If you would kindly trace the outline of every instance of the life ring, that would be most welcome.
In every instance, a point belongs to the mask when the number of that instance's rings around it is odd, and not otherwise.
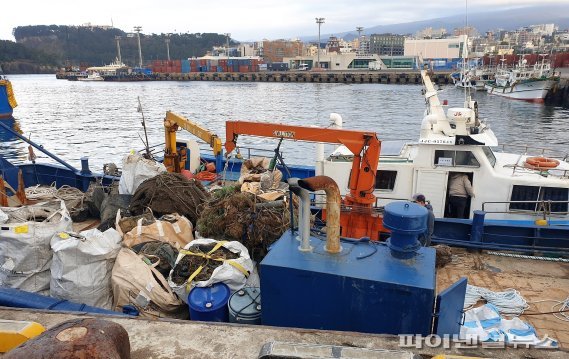
[[[556,168],[560,163],[558,160],[550,158],[544,157],[528,157],[525,162],[529,165],[537,169],[549,169]]]

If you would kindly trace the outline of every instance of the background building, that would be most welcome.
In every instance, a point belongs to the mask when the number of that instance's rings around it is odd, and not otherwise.
[[[393,56],[404,56],[404,50],[405,36],[392,34],[372,34],[370,37],[370,52],[374,54]]]
[[[283,57],[290,57],[299,56],[303,54],[303,43],[298,40],[291,41],[287,40],[276,40],[272,41],[266,40],[262,40],[262,49],[260,52],[261,56],[265,59],[265,62],[283,62]]]
[[[405,39],[404,48],[404,56],[418,56],[427,59],[455,59],[464,57],[466,47],[467,47],[467,35],[461,35],[461,36],[442,39]]]

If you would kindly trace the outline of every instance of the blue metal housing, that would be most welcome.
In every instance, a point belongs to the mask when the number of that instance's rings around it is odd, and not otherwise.
[[[427,219],[428,213],[427,209],[417,204],[410,202],[392,202],[385,206],[385,210],[383,218],[383,223],[384,227],[390,229],[392,232],[391,238],[387,240],[388,247],[392,250],[392,254],[399,258],[409,258],[413,256],[416,251],[421,245],[417,239],[419,234],[424,233],[427,228]]]
[[[413,258],[407,260],[395,258],[388,247],[379,243],[346,240],[342,242],[342,253],[330,256],[324,249],[325,241],[314,237],[309,238],[314,252],[300,252],[296,233],[287,231],[273,246],[260,265],[261,285],[263,289],[263,300],[262,321],[264,325],[393,334],[430,334],[435,295],[435,249],[421,247]]]

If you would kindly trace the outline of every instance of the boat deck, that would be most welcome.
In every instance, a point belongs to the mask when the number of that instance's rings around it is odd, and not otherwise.
[[[531,306],[525,313],[536,312],[551,312],[554,302],[530,303],[533,302],[547,300],[555,300],[562,301],[569,297],[569,263],[552,262],[528,259],[502,257],[483,253],[473,253],[461,249],[453,248],[453,262],[437,271],[437,288],[439,292],[449,286],[461,277],[467,276],[469,284],[487,288],[496,291],[503,291],[509,288],[517,289]],[[528,322],[535,327],[538,337],[542,338],[546,335],[558,341],[561,348],[569,349],[569,322],[557,319],[550,314],[542,315],[523,315],[519,318]]]

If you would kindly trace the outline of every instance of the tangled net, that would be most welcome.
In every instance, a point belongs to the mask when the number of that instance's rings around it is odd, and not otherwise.
[[[172,280],[175,284],[180,285],[184,284],[193,273],[201,266],[204,268],[201,271],[192,281],[205,281],[209,279],[217,267],[223,264],[223,262],[214,260],[209,260],[201,256],[185,255],[175,266],[172,275]],[[216,259],[236,259],[240,256],[223,247],[221,247],[209,255]],[[189,247],[188,250],[194,253],[198,253],[205,254],[210,252],[215,247],[216,243],[210,244],[196,244]]]
[[[197,223],[197,229],[202,236],[219,240],[232,240],[241,242],[248,250],[252,259],[259,261],[266,255],[268,247],[278,239],[286,230],[290,224],[290,214],[286,205],[275,207],[264,207],[259,204],[268,202],[251,193],[245,192],[239,192],[233,187],[227,187],[213,195],[213,199],[205,203],[201,212],[201,216]]]
[[[151,209],[155,216],[159,217],[167,214],[178,213],[186,217],[195,225],[200,215],[201,204],[211,197],[200,182],[192,179],[188,179],[182,175],[177,173],[162,173],[143,182],[136,191],[132,199],[129,209],[133,215],[141,215],[147,207]]]

